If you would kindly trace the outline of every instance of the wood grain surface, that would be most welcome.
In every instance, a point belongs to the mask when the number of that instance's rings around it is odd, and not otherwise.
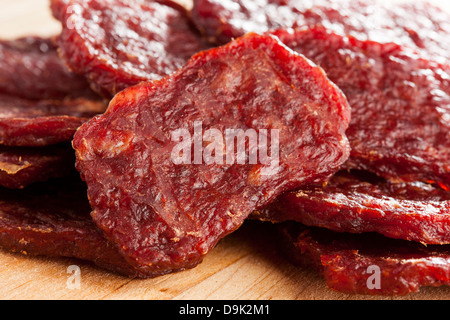
[[[278,252],[275,240],[271,233],[272,229],[270,225],[249,222],[236,232],[222,240],[200,265],[194,269],[153,279],[143,280],[125,278],[101,270],[81,261],[70,259],[51,259],[40,257],[33,257],[0,251],[0,299],[84,299],[88,300],[109,299],[223,299],[238,300],[243,299],[262,300],[325,299],[330,300],[357,299],[406,299],[445,300],[450,298],[450,287],[424,288],[419,293],[397,298],[361,296],[342,294],[327,289],[323,280],[314,272],[290,265]],[[48,6],[48,0],[0,0],[0,38],[12,38],[28,35],[56,35],[61,27],[51,16]],[[81,272],[79,286],[74,288],[72,280],[73,275],[69,266],[79,266]],[[450,2],[439,0],[433,2],[450,7]]]

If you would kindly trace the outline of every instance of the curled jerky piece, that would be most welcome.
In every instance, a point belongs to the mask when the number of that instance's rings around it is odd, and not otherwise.
[[[57,50],[51,39],[36,37],[27,37],[14,40],[4,40],[0,41],[0,93],[13,95],[19,97],[30,99],[63,99],[68,97],[75,98],[98,99],[98,96],[91,90],[89,85],[84,77],[76,75],[69,71],[65,64],[58,55]]]
[[[29,255],[40,255],[54,257],[66,257],[77,258],[93,262],[100,267],[133,277],[137,273],[128,265],[114,247],[105,240],[101,232],[95,225],[90,216],[90,208],[86,193],[86,186],[77,178],[66,178],[68,179],[53,180],[28,187],[23,190],[14,190],[0,189],[0,247],[6,250],[23,253]]]
[[[8,146],[21,146],[34,147],[51,145],[72,140],[75,132],[79,126],[94,116],[103,112],[106,110],[106,103],[99,100],[89,100],[84,98],[72,99],[67,98],[62,100],[31,100],[19,98],[15,96],[0,94],[0,144]]]
[[[281,243],[281,249],[292,263],[303,266],[313,267],[323,275],[329,288],[342,292],[352,294],[401,296],[418,291],[424,286],[431,286],[436,287],[450,284],[450,246],[425,246],[415,242],[390,239],[377,234],[355,234],[339,233],[324,229],[316,228],[307,228],[300,224],[293,223],[280,225]]]
[[[144,0],[73,0],[69,4],[65,14],[61,17],[61,9],[66,1],[53,4],[54,15],[60,18],[63,25],[63,30],[58,42],[61,55],[75,73],[85,75],[96,90],[106,96],[110,96],[130,86],[146,80],[158,79],[173,72],[183,65],[194,54],[206,48],[198,33],[192,26],[185,9],[171,0],[158,0],[154,1]]]
[[[303,54],[323,68],[331,80],[337,84],[345,94],[352,108],[352,118],[347,134],[352,148],[351,155],[345,167],[370,171],[395,182],[410,181],[434,182],[450,187],[450,67],[421,58],[404,47],[393,44],[385,45],[371,41],[360,41],[352,37],[345,37],[321,28],[304,30],[280,30],[275,33],[281,41],[296,51]]]
[[[373,181],[365,175],[358,175],[342,172],[332,178],[330,182],[324,187],[310,187],[284,194],[275,202],[268,207],[254,214],[255,218],[266,221],[281,222],[290,220],[297,221],[309,226],[324,227],[335,231],[355,233],[376,232],[392,238],[410,240],[428,244],[450,244],[450,193],[434,186],[418,182],[394,184],[381,179]]]
[[[75,171],[74,167],[75,159],[73,150],[68,143],[54,146],[35,148],[9,147],[0,146],[0,186],[15,189],[21,189],[33,183],[38,182],[45,181],[51,178],[62,177],[69,175]]]
[[[345,136],[350,111],[345,98],[339,89],[327,79],[323,71],[308,60],[285,47],[275,37],[250,34],[223,47],[202,52],[196,55],[182,68],[174,74],[159,81],[143,83],[115,95],[106,113],[89,121],[77,131],[73,143],[77,157],[77,167],[87,183],[93,218],[109,240],[117,246],[128,262],[149,277],[196,266],[221,238],[238,228],[253,210],[263,207],[285,191],[307,184],[324,181],[339,168],[348,156],[348,142]],[[257,149],[259,157],[254,162]]]
[[[309,26],[324,26],[330,30],[355,37],[361,40],[370,40],[388,44],[393,42],[425,52],[432,58],[447,61],[450,57],[450,41],[448,37],[450,30],[450,15],[439,8],[426,2],[419,1],[411,3],[392,5],[388,6],[377,1],[325,0],[194,0],[194,6],[191,13],[194,21],[207,37],[214,43],[225,43],[248,32],[257,32],[261,33],[282,28],[295,28]]]

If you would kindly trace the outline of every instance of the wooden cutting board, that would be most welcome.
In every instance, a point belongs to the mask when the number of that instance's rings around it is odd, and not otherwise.
[[[80,261],[72,259],[52,259],[28,256],[0,251],[0,299],[193,299],[262,299],[290,300],[297,299],[393,299],[388,297],[372,297],[341,294],[327,289],[323,280],[313,272],[290,265],[277,251],[274,239],[270,234],[271,226],[258,223],[247,223],[241,229],[221,241],[199,266],[194,269],[153,279],[145,280],[130,279],[111,274]],[[60,25],[51,16],[48,6],[48,0],[0,0],[0,38],[11,38],[32,34],[47,35],[56,35],[60,29]],[[450,287],[440,288],[423,288],[420,293],[394,299],[450,299]],[[79,282],[74,282],[73,268],[80,271]],[[442,0],[433,1],[442,5]],[[450,2],[445,5],[450,8]]]

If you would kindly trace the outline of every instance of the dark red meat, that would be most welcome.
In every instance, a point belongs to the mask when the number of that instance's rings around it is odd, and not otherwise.
[[[13,95],[18,97],[30,99],[55,99],[60,100],[68,97],[77,98],[98,99],[98,96],[91,90],[89,85],[84,77],[78,76],[69,71],[65,64],[58,55],[57,50],[51,39],[36,37],[26,37],[14,40],[4,40],[0,41],[0,93]]]
[[[450,285],[450,246],[425,246],[415,242],[390,239],[377,234],[354,234],[340,233],[318,228],[307,228],[299,224],[280,225],[281,235],[281,248],[291,262],[297,265],[313,267],[323,275],[329,288],[346,293],[371,295],[400,296],[419,291],[422,286],[436,286]]]
[[[283,192],[306,184],[323,182],[341,166],[348,156],[348,144],[344,133],[348,124],[350,111],[345,98],[339,89],[327,79],[322,70],[303,57],[289,50],[274,37],[250,34],[225,46],[196,54],[182,69],[159,81],[143,83],[115,95],[106,113],[91,120],[77,131],[73,143],[77,156],[77,167],[88,185],[89,196],[93,210],[93,219],[111,242],[116,244],[129,263],[151,276],[196,266],[221,238],[238,228],[253,210],[262,208]],[[185,163],[175,164],[172,154],[179,143],[172,140],[172,133],[183,128],[193,133],[195,122],[202,122],[203,134],[213,129],[224,135],[227,129],[260,130],[266,129],[279,134],[279,169],[260,160],[255,164],[220,161],[208,164],[203,161],[189,164],[190,156]],[[269,151],[274,145],[271,137],[268,146]],[[237,150],[231,149],[230,155],[237,156]],[[187,140],[190,147],[196,146]]]
[[[71,140],[76,129],[83,123],[95,115],[104,112],[106,105],[91,89],[85,79],[70,72],[58,55],[57,50],[50,39],[45,39],[37,37],[27,37],[9,41],[0,41],[0,144],[8,146],[22,146],[33,147],[50,145]]]
[[[20,189],[36,182],[46,181],[51,178],[58,177],[63,177],[69,175],[75,171],[74,165],[75,161],[74,153],[69,144],[63,144],[54,146],[35,148],[11,147],[0,146],[0,186],[15,189]]]
[[[87,198],[85,185],[80,181],[73,178],[54,180],[41,184],[37,184],[22,190],[14,190],[0,189],[0,247],[8,251],[19,252],[29,255],[40,255],[54,257],[65,257],[76,258],[90,261],[103,268],[129,276],[135,276],[136,272],[128,265],[114,247],[105,240],[101,232],[95,225],[90,216],[90,207]]]
[[[425,52],[431,57],[445,61],[450,58],[450,15],[439,8],[428,3],[420,1],[404,4],[392,5],[384,5],[377,1],[329,0],[194,0],[194,6],[191,14],[198,27],[213,43],[225,43],[248,32],[262,32],[283,28],[294,28],[321,25],[336,32],[355,37],[361,40],[371,40],[383,43],[396,43]]]
[[[326,71],[327,75],[346,95],[352,109],[352,119],[347,133],[352,149],[350,158],[345,167],[370,171],[393,181],[415,181],[434,182],[450,187],[450,67],[421,58],[405,48],[394,44],[386,45],[371,41],[360,41],[351,37],[344,37],[320,28],[307,30],[280,30],[274,33],[292,49],[303,54],[319,65]]]
[[[51,145],[71,140],[77,128],[82,124],[97,114],[103,113],[106,109],[106,103],[99,100],[89,100],[84,98],[74,99],[67,98],[63,100],[32,100],[24,99],[13,96],[0,94],[0,144],[8,146],[29,146],[34,147]]]
[[[394,184],[383,180],[373,181],[363,176],[342,172],[333,177],[325,187],[309,187],[293,192],[286,193],[268,207],[254,214],[254,218],[274,222],[297,221],[309,226],[324,227],[335,231],[355,233],[376,232],[392,238],[410,240],[428,244],[450,244],[450,193],[434,186],[422,183],[404,183]]]
[[[155,1],[143,0],[75,0],[70,2],[70,9],[61,17],[61,8],[66,1],[59,3],[54,3],[55,16],[62,18],[63,30],[58,42],[61,55],[75,73],[85,75],[97,91],[107,96],[113,95],[121,90],[145,80],[158,79],[173,72],[179,68],[195,53],[207,48],[196,31],[192,26],[185,9],[171,0],[159,0]]]

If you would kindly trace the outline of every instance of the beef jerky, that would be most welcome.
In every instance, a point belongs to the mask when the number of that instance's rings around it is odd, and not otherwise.
[[[21,98],[41,100],[42,99],[62,99],[70,97],[73,98],[99,99],[97,95],[91,90],[89,85],[84,77],[76,75],[69,71],[65,64],[58,55],[57,50],[51,39],[47,38],[33,37],[27,37],[14,40],[4,40],[0,41],[0,93],[13,95]]]
[[[281,249],[289,260],[296,265],[305,266],[314,268],[324,276],[328,287],[334,290],[350,294],[378,295],[391,296],[402,296],[419,291],[421,287],[428,286],[436,287],[450,284],[450,246],[431,245],[425,246],[416,242],[390,239],[377,234],[368,233],[364,234],[357,234],[339,233],[319,228],[307,228],[302,225],[293,223],[280,225]]]
[[[128,265],[114,247],[109,243],[105,239],[90,217],[90,208],[86,193],[86,186],[77,178],[67,178],[37,184],[22,190],[16,190],[0,189],[0,247],[8,251],[19,252],[29,255],[76,258],[92,262],[103,268],[129,276],[136,276],[136,272]]]
[[[213,43],[225,43],[248,32],[257,32],[262,33],[272,30],[286,28],[295,28],[320,25],[339,33],[352,36],[361,40],[370,40],[380,42],[385,44],[396,43],[424,52],[435,59],[446,61],[450,58],[450,41],[448,37],[450,30],[450,15],[439,8],[423,1],[386,6],[378,1],[322,0],[194,0],[194,6],[192,10],[193,19],[199,28]]]
[[[354,174],[342,172],[333,177],[325,187],[320,186],[304,188],[298,191],[286,193],[266,208],[254,214],[254,218],[271,222],[297,221],[309,226],[324,227],[335,231],[355,233],[377,232],[391,238],[409,240],[430,244],[450,244],[450,193],[438,187],[419,182],[394,184],[380,179],[368,179],[366,174]]]
[[[77,157],[77,167],[87,184],[94,220],[105,233],[108,240],[115,244],[130,264],[150,276],[154,276],[195,266],[214,247],[218,240],[238,228],[253,210],[265,206],[283,192],[301,185],[323,181],[339,168],[348,157],[348,144],[345,135],[350,111],[346,100],[341,91],[327,79],[323,71],[308,60],[285,47],[275,37],[250,34],[225,46],[196,54],[186,65],[174,74],[159,81],[144,83],[125,90],[115,96],[106,113],[89,121],[77,131],[73,143]],[[266,143],[256,145],[255,138],[242,140],[252,132]],[[237,152],[239,143],[254,151]],[[252,155],[259,148],[259,158],[250,164]],[[241,135],[226,135],[228,130],[240,130]],[[198,135],[203,136],[204,149]],[[194,138],[189,138],[194,131]]]
[[[37,182],[46,181],[51,178],[62,177],[69,175],[74,172],[76,172],[74,167],[75,159],[73,150],[69,144],[62,144],[53,146],[37,148],[8,147],[0,146],[0,186],[13,189],[20,189]]]
[[[450,70],[448,66],[424,59],[405,48],[395,44],[385,45],[372,41],[360,41],[352,37],[345,37],[321,28],[304,30],[280,30],[275,33],[283,42],[296,51],[303,54],[323,68],[330,79],[338,85],[345,94],[352,108],[352,118],[347,134],[353,151],[345,167],[369,171],[395,182],[421,181],[438,183],[446,187],[450,187]]]
[[[55,18],[60,21],[62,21],[66,12],[72,9],[69,9],[70,1],[72,0],[50,0],[50,9],[53,16]]]
[[[63,25],[63,30],[58,42],[61,55],[75,73],[85,75],[97,91],[106,96],[110,96],[130,86],[146,80],[158,79],[173,72],[183,65],[193,54],[207,48],[197,31],[192,26],[185,9],[172,1],[166,0],[149,1],[145,0],[88,0],[76,0],[70,2],[70,9],[67,9],[61,21]],[[54,4],[55,16],[61,16],[61,5]]]
[[[51,145],[72,140],[74,134],[79,126],[94,116],[105,111],[106,105],[104,102],[85,99],[86,98],[57,100],[32,100],[24,99],[13,96],[0,94],[0,144],[6,146],[16,146],[35,147]]]

